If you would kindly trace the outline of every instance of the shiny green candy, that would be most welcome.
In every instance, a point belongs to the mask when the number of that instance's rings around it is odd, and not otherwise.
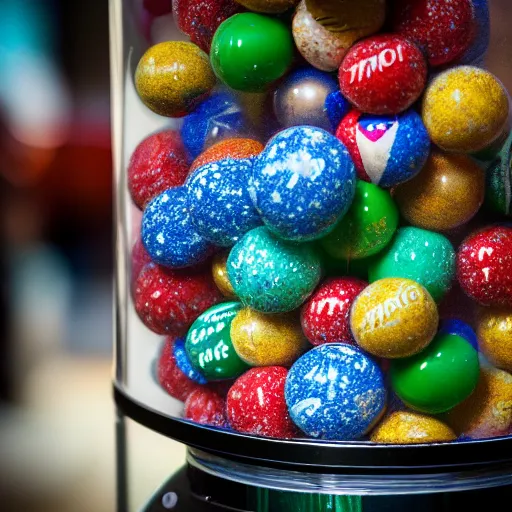
[[[185,347],[192,365],[205,376],[208,381],[236,378],[247,370],[249,366],[239,358],[233,346],[230,335],[231,322],[243,306],[237,302],[229,302],[212,307],[201,315],[192,325],[187,335]]]
[[[441,234],[414,227],[408,227],[399,229],[392,243],[380,254],[374,260],[369,268],[369,281],[373,282],[384,278],[397,277],[410,279],[417,282],[426,288],[436,302],[440,301],[449,289],[455,275],[455,252],[449,240]]]
[[[447,334],[438,334],[427,348],[418,354],[409,358],[393,360],[390,367],[391,384],[398,397],[408,406],[415,410],[430,414],[438,414],[448,411],[467,398],[475,390],[479,377],[479,361],[477,351],[463,338],[457,335]]]
[[[349,210],[329,235],[322,239],[322,244],[325,250],[331,257],[348,260],[365,258],[376,254],[385,248],[391,240],[398,226],[399,216],[398,208],[388,192],[371,183],[358,181],[353,202]]]
[[[231,17],[220,25],[215,34],[212,43],[210,56],[212,66],[217,76],[232,89],[249,92],[257,92],[262,91],[270,84],[283,76],[292,63],[294,55],[294,44],[290,29],[278,19],[254,13],[242,13]]]

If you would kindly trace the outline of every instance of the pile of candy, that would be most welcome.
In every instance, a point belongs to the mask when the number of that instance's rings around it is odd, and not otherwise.
[[[158,380],[168,393],[185,403],[185,419],[243,433],[282,438],[308,437],[333,440],[368,440],[381,443],[421,443],[512,434],[512,224],[511,147],[508,94],[498,78],[481,67],[490,38],[487,0],[173,0],[175,21],[191,42],[162,42],[147,49],[136,69],[135,84],[142,103],[159,115],[183,119],[181,130],[152,134],[137,147],[127,170],[132,202],[143,211],[141,235],[132,252],[132,292],[136,311],[148,329],[167,337],[158,364]],[[161,9],[163,2],[146,2]]]

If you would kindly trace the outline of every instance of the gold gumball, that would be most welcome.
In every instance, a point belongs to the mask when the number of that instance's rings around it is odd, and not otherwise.
[[[477,333],[480,350],[493,365],[508,372],[512,372],[512,309],[488,308],[481,308],[478,316],[477,327]]]
[[[220,252],[215,255],[213,259],[212,266],[212,273],[214,281],[217,287],[224,296],[228,298],[235,298],[236,296],[233,288],[228,276],[226,268],[227,260],[229,252]]]

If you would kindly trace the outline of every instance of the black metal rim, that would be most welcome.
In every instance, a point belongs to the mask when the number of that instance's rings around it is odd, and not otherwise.
[[[512,460],[512,437],[439,444],[419,445],[378,445],[368,442],[329,442],[314,440],[277,440],[241,434],[195,424],[182,419],[169,417],[133,399],[114,383],[114,398],[119,411],[142,426],[192,447],[232,460],[256,465],[290,470],[314,472],[336,472],[364,474],[390,473],[390,470],[398,473],[417,472],[445,473],[450,471],[477,470],[491,466],[510,471]]]

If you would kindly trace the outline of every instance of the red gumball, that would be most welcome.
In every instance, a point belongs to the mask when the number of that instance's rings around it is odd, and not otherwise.
[[[136,241],[132,248],[131,257],[131,283],[133,288],[136,280],[145,266],[151,262],[151,257],[147,252],[139,236]]]
[[[241,5],[234,0],[173,0],[173,8],[175,19],[180,30],[190,37],[191,41],[196,44],[204,51],[209,53],[213,37],[220,24],[230,17],[244,10]]]
[[[285,380],[288,372],[285,368],[275,366],[262,368],[253,368],[237,379],[227,395],[227,415],[229,423],[233,429],[240,432],[270,437],[287,439],[299,436],[297,430],[289,416],[284,395]]]
[[[210,270],[206,268],[181,270],[181,271],[165,268],[150,262],[143,270],[135,281],[134,299],[136,311],[144,324],[150,329],[158,334],[166,334],[178,336],[186,335],[187,330],[200,314],[212,306],[222,301],[223,297],[214,282]]]
[[[427,77],[427,64],[422,52],[416,45],[404,37],[396,35],[380,35],[365,39],[351,48],[345,57],[339,71],[339,77],[341,92],[355,107],[365,113],[378,114],[396,114],[409,108],[420,96],[425,88]]]
[[[487,306],[501,306],[512,307],[512,227],[506,226],[492,226],[472,234],[462,243],[457,255],[457,274],[460,285],[466,294],[481,304]]]
[[[395,0],[392,18],[392,24],[394,31],[415,42],[427,54],[430,65],[435,66],[444,65],[461,57],[469,47],[472,42],[476,32],[476,22],[472,4],[472,0]]]
[[[353,337],[351,332],[349,319],[351,306],[356,298],[369,284],[356,278],[348,277],[327,279],[316,291],[302,308],[301,317],[302,328],[305,335],[313,345],[320,345],[326,343],[353,343]]]
[[[187,178],[189,167],[188,158],[179,133],[170,130],[153,134],[139,144],[132,155],[128,168],[128,185],[133,202],[142,210],[149,201],[161,193],[170,188],[182,185]]]
[[[195,422],[201,424],[219,427],[225,427],[229,426],[226,417],[226,402],[224,398],[213,390],[206,388],[197,389],[190,393],[185,403],[184,418]]]

